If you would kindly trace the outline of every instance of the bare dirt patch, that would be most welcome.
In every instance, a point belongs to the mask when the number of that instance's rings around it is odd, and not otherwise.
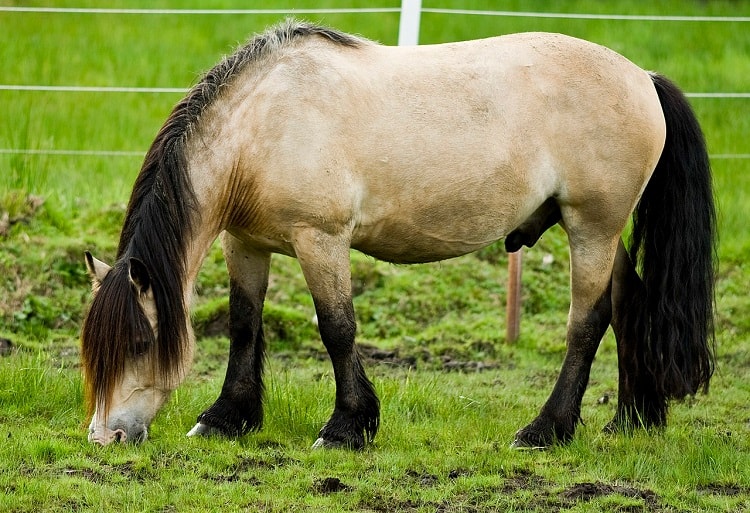
[[[595,498],[617,494],[625,497],[643,500],[646,511],[660,511],[660,503],[658,495],[650,490],[644,490],[629,486],[613,485],[598,482],[594,483],[585,482],[574,485],[563,491],[560,495],[564,503],[570,504],[580,501],[587,502]]]
[[[734,484],[725,484],[714,483],[706,485],[697,488],[700,493],[725,496],[734,496],[742,494],[750,494],[750,489]]]
[[[313,490],[318,493],[323,494],[330,494],[349,490],[352,488],[345,484],[337,477],[327,477],[316,481],[313,485]]]
[[[382,364],[395,367],[412,368],[416,367],[417,363],[416,357],[409,355],[401,357],[399,349],[393,349],[385,350],[369,344],[357,344],[360,355],[364,358],[365,362],[372,363]]]

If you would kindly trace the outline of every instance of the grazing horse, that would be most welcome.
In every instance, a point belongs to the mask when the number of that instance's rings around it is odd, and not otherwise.
[[[574,434],[592,362],[605,329],[612,324],[618,343],[619,399],[611,430],[664,425],[669,402],[706,389],[714,369],[712,320],[715,220],[708,157],[701,129],[683,94],[666,78],[644,71],[610,49],[560,34],[528,33],[457,43],[412,47],[389,47],[318,25],[288,20],[253,38],[206,73],[174,108],[149,149],[131,195],[113,266],[86,255],[94,295],[82,327],[82,364],[91,419],[89,441],[145,441],[151,420],[189,370],[195,344],[188,314],[195,277],[213,241],[220,236],[230,279],[229,362],[221,394],[199,417],[189,435],[240,435],[262,427],[264,341],[262,315],[272,252],[297,258],[315,304],[320,335],[332,362],[336,386],[334,410],[314,446],[360,448],[373,439],[379,427],[379,401],[357,354],[350,271],[350,248],[393,263],[433,262],[469,253],[503,238],[508,252],[534,244],[546,229],[559,222],[569,238],[571,291],[566,354],[554,390],[536,418],[516,434],[515,446],[541,446],[568,441]],[[620,236],[632,218],[629,250]]]

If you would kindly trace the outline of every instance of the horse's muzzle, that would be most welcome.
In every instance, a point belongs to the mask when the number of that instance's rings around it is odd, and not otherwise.
[[[148,437],[147,428],[142,424],[136,424],[126,430],[122,427],[113,429],[103,426],[90,426],[88,436],[88,441],[92,443],[97,443],[103,446],[108,445],[113,442],[126,443],[126,442],[139,443],[144,442]]]

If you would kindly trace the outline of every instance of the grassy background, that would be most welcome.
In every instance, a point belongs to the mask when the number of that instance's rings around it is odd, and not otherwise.
[[[275,257],[266,314],[270,350],[266,424],[263,432],[234,441],[184,439],[195,418],[218,394],[226,363],[227,340],[213,329],[226,309],[227,280],[219,250],[211,252],[198,280],[195,317],[201,333],[194,371],[153,424],[151,440],[143,446],[91,447],[86,442],[76,339],[89,291],[81,255],[86,248],[111,261],[129,192],[144,152],[180,94],[86,93],[0,91],[0,148],[129,151],[133,156],[87,156],[0,154],[0,214],[15,222],[0,240],[0,335],[15,345],[0,361],[0,511],[124,510],[153,511],[223,510],[302,511],[750,511],[750,380],[748,344],[750,321],[747,220],[750,216],[750,159],[713,158],[721,237],[717,309],[719,367],[710,395],[674,405],[667,430],[650,434],[605,437],[600,430],[613,414],[617,380],[614,343],[609,333],[602,344],[583,405],[584,421],[571,445],[542,452],[508,450],[514,431],[532,419],[550,391],[562,359],[568,294],[566,241],[560,230],[552,229],[525,257],[522,338],[515,346],[503,344],[506,258],[499,246],[443,263],[409,267],[388,265],[354,254],[353,269],[360,342],[381,349],[380,358],[367,364],[383,405],[382,428],[375,445],[361,453],[311,452],[308,448],[333,406],[332,374],[312,323],[312,305],[295,261]],[[189,87],[199,74],[253,33],[281,19],[281,15],[202,16],[0,13],[0,84],[159,87]],[[530,30],[560,31],[611,46],[645,68],[661,71],[690,92],[750,92],[750,28],[747,23],[609,21],[422,14],[421,43],[434,43]],[[750,16],[750,4],[736,1],[599,2],[539,0],[532,9],[544,12]],[[713,155],[750,153],[750,99],[697,99],[693,100]],[[330,14],[303,16],[392,45],[397,41],[398,14]],[[295,8],[394,6],[397,1],[256,1],[252,7]],[[106,7],[245,8],[231,1],[110,1]],[[527,2],[424,1],[422,6],[531,11]],[[100,1],[58,0],[54,6],[103,7]]]

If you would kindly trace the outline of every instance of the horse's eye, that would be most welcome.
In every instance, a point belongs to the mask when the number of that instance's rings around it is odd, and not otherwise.
[[[150,339],[146,337],[142,338],[139,338],[134,341],[131,350],[131,354],[136,357],[144,356],[149,350],[150,346]]]

